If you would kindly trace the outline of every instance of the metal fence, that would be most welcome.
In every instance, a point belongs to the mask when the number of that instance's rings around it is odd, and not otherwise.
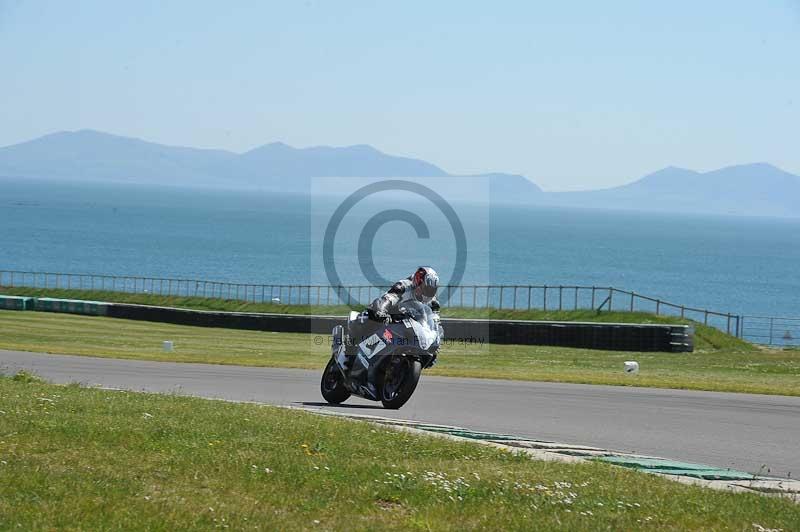
[[[644,312],[681,317],[711,326],[741,338],[770,345],[800,345],[800,319],[746,316],[681,305],[613,287],[565,285],[461,285],[440,287],[441,298],[451,307],[524,310],[565,311],[579,310]],[[192,279],[16,271],[0,270],[0,286],[18,287],[93,290],[173,296],[214,298],[261,303],[278,303],[290,305],[355,305],[369,301],[381,294],[383,288],[364,285],[333,286],[325,285],[235,283]]]
[[[741,337],[755,343],[773,346],[800,346],[800,318],[777,317],[765,316],[743,316],[741,326],[742,332]]]

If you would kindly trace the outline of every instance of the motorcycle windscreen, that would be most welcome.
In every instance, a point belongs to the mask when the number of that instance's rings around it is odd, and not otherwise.
[[[438,332],[430,327],[430,322],[426,320],[422,322],[415,320],[411,320],[412,327],[419,343],[419,347],[424,350],[429,349],[437,340],[438,336]]]

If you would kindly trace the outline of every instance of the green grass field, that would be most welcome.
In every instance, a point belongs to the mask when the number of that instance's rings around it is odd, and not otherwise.
[[[167,296],[93,290],[63,289],[45,289],[0,287],[0,294],[36,297],[48,297],[138,304],[213,311],[329,315],[346,316],[350,310],[361,310],[344,306],[312,305],[289,305],[273,303],[258,303],[212,298]],[[556,311],[445,307],[441,316],[459,318],[571,321],[587,321],[609,323],[685,323],[695,326],[695,348],[700,349],[732,348],[738,350],[747,350],[751,345],[717,329],[674,316],[658,316],[643,312],[598,312],[590,310]]]
[[[792,395],[800,395],[800,350],[759,350],[735,339],[723,348],[706,347],[693,353],[637,353],[531,346],[499,345],[448,345],[443,348],[439,364],[429,373],[434,375],[620,385]],[[311,335],[194,327],[106,318],[35,312],[0,311],[0,349],[135,359],[314,369],[321,371],[329,354],[328,338]],[[622,370],[624,360],[637,360],[642,368],[639,375],[625,375]],[[164,353],[161,346],[164,339],[175,342],[175,352]]]
[[[299,411],[174,396],[119,392],[44,384],[23,374],[14,378],[0,377],[0,530],[100,530],[113,529],[168,530],[227,528],[239,530],[636,530],[799,530],[800,506],[784,499],[709,490],[601,463],[569,464],[539,461],[490,447],[392,431],[361,422],[322,417]]]

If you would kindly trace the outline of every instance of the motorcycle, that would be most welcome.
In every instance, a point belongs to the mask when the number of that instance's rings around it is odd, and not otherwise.
[[[374,333],[360,342],[355,356],[348,357],[345,352],[346,343],[350,341],[342,325],[337,325],[332,332],[332,352],[321,379],[321,394],[328,403],[340,404],[354,394],[369,400],[380,401],[386,409],[399,409],[409,400],[416,388],[423,368],[432,366],[436,358],[436,353],[443,339],[443,332],[438,315],[427,305],[414,301],[401,304],[398,314],[390,315],[390,320],[377,328]],[[351,312],[349,320],[361,319],[357,312]]]

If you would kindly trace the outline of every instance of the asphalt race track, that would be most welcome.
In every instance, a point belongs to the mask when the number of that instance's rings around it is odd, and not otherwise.
[[[152,362],[0,351],[0,371],[7,373],[26,368],[51,381],[61,383],[77,382],[108,387],[157,392],[174,392],[198,396],[337,410],[461,426],[475,430],[518,435],[534,439],[595,446],[776,476],[797,478],[800,474],[800,397],[793,397],[605,386],[433,377],[424,375],[412,400],[399,411],[383,410],[379,404],[351,397],[342,407],[324,406],[319,391],[320,371],[313,371],[200,364]]]

